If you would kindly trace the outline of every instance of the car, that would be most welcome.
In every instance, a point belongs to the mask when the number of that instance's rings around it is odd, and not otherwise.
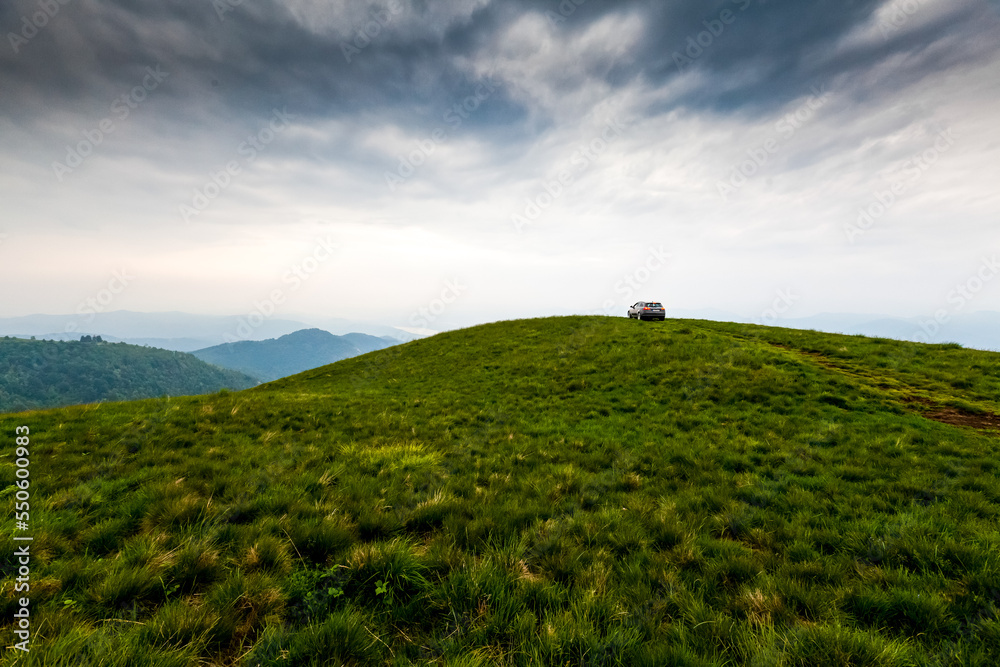
[[[661,303],[657,302],[645,302],[639,301],[628,309],[628,317],[642,320],[646,319],[663,321],[665,318],[665,310]]]

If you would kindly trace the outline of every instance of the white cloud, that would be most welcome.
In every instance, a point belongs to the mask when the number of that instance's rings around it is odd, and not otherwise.
[[[319,35],[329,35],[353,45],[355,38],[360,38],[359,45],[364,48],[365,40],[391,39],[393,35],[404,33],[430,39],[440,39],[447,30],[467,22],[474,12],[489,4],[489,0],[440,0],[430,3],[424,3],[413,0],[370,0],[332,3],[319,0],[285,0],[283,5],[296,22],[308,30]]]
[[[392,84],[420,89],[407,101],[305,112],[189,225],[182,224],[177,207],[232,157],[246,133],[263,122],[250,114],[221,117],[212,98],[194,106],[188,121],[174,126],[153,100],[64,183],[56,183],[49,166],[70,140],[100,117],[63,107],[27,123],[0,118],[0,162],[6,238],[0,248],[0,281],[30,286],[5,297],[5,315],[70,311],[122,264],[141,274],[121,299],[121,308],[242,313],[274,289],[288,288],[281,278],[321,235],[332,234],[342,250],[289,296],[283,313],[383,319],[412,328],[411,314],[438,297],[446,280],[462,280],[468,289],[429,329],[489,319],[600,309],[609,298],[619,310],[630,299],[616,286],[641,268],[651,249],[663,247],[674,259],[642,285],[644,293],[674,308],[723,308],[754,317],[784,288],[799,292],[798,314],[840,309],[918,314],[934,308],[954,280],[976,269],[981,254],[995,247],[1000,195],[992,182],[1000,141],[1000,84],[995,57],[977,66],[940,61],[943,50],[959,60],[978,48],[965,34],[945,35],[909,52],[886,56],[828,80],[829,99],[801,119],[790,134],[778,124],[808,106],[814,94],[805,84],[796,99],[767,111],[678,105],[699,90],[735,90],[742,73],[717,81],[699,67],[656,83],[654,77],[607,75],[632,59],[650,30],[637,13],[615,11],[589,21],[576,15],[555,27],[537,9],[516,17],[491,34],[476,32],[470,54],[412,63],[417,83],[402,78]],[[938,131],[952,128],[957,138],[853,244],[843,231],[877,195],[910,173],[907,161],[933,147]],[[456,127],[443,116],[456,101],[423,84],[441,62],[468,75],[452,91],[495,74],[504,84]],[[381,37],[395,40],[404,29],[439,37],[472,17],[477,4],[431,3],[423,16],[410,4]],[[315,35],[348,35],[372,4],[335,7],[297,1],[288,10]],[[856,50],[859,58],[882,47],[875,17],[829,54],[811,55],[803,67],[814,72]],[[520,235],[511,222],[565,170],[572,178]],[[725,202],[717,187],[771,140],[776,146]],[[383,174],[430,140],[435,145],[397,189],[388,188]],[[944,4],[934,1],[904,26],[909,32],[940,17]],[[997,290],[979,295],[976,307],[1000,309]],[[601,138],[612,120],[624,129],[611,140]],[[108,103],[102,91],[89,106],[101,113]],[[390,314],[371,306],[374,300],[398,305]],[[519,103],[530,117],[504,118]],[[582,160],[592,143],[602,149]],[[233,11],[257,11],[248,2]]]
[[[611,68],[631,59],[631,54],[645,31],[641,16],[631,13],[611,14],[575,30],[571,18],[564,24],[555,24],[540,11],[523,15],[495,37],[494,41],[473,60],[463,64],[478,78],[492,72],[504,81],[510,94],[533,111],[560,121],[579,117],[606,99],[612,91],[605,78]]]

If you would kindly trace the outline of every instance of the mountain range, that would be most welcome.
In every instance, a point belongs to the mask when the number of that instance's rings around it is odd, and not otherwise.
[[[394,343],[382,338],[360,333],[353,333],[337,336],[320,329],[315,328],[297,331],[274,339],[259,341],[242,341],[227,343],[191,352],[195,357],[217,366],[242,372],[266,382],[355,356],[388,347]]]
[[[318,328],[335,335],[363,333],[405,343],[422,337],[421,332],[382,324],[338,318],[311,319],[307,322],[293,319],[266,319],[251,327],[248,316],[214,316],[175,312],[142,313],[120,310],[86,315],[36,315],[0,318],[0,334],[25,338],[33,336],[50,340],[78,340],[82,334],[99,335],[106,341],[128,343],[188,352],[239,340],[267,340],[305,329]],[[769,324],[786,328],[809,329],[831,333],[857,334],[909,341],[937,343],[956,342],[966,347],[1000,351],[1000,311],[961,312],[938,312],[936,318],[932,315],[905,317],[876,313],[825,313],[802,317],[782,315],[768,320],[749,318],[719,309],[671,309],[668,303],[668,316],[726,322]]]
[[[49,340],[79,340],[82,335],[100,335],[106,342],[123,342],[178,351],[188,352],[238,340],[264,340],[278,337],[300,330],[318,327],[334,334],[362,333],[386,338],[392,342],[404,342],[422,337],[399,328],[373,323],[337,318],[318,319],[310,322],[278,318],[258,320],[249,316],[219,316],[174,312],[157,312],[147,313],[119,310],[81,315],[49,315],[45,314],[0,318],[0,336],[32,337]]]
[[[241,372],[217,367],[202,361],[191,354],[100,340],[68,341],[25,340],[20,338],[0,337],[0,412],[16,411],[111,401],[120,401],[169,396],[204,394],[224,389],[241,390],[258,384],[257,379]]]
[[[394,345],[400,341],[358,333],[337,336],[316,328],[302,330],[264,341],[241,341],[208,347],[188,353],[106,340],[101,336],[80,335],[80,340],[27,340],[16,337],[0,338],[0,411],[12,411],[101,402],[208,393],[224,388],[237,390]]]

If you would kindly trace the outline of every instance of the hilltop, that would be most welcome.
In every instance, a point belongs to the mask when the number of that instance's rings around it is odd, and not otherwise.
[[[198,358],[221,367],[239,371],[266,381],[273,380],[358,355],[385,348],[397,342],[361,333],[352,333],[338,336],[320,329],[313,328],[297,331],[277,338],[260,341],[241,341],[214,346],[192,352]]]
[[[1000,436],[1000,354],[860,337],[691,320],[645,323],[607,317],[563,317],[493,323],[391,347],[236,393],[91,406],[0,416],[0,432],[31,428],[33,660],[107,665],[284,664],[611,665],[993,665],[1000,648]],[[13,572],[14,524],[8,517],[0,552],[6,572]],[[17,606],[8,578],[0,611],[8,625]],[[0,466],[14,480],[14,458],[7,454]]]
[[[200,394],[226,389],[244,389],[258,384],[257,380],[244,374],[212,366],[188,354],[121,343],[97,342],[28,340],[7,337],[0,339],[0,412],[61,406],[102,401],[121,401],[155,397]]]

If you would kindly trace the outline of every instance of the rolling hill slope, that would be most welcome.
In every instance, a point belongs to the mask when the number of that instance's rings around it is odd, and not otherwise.
[[[193,355],[206,362],[248,374],[265,381],[273,380],[372,351],[386,348],[393,343],[381,338],[364,334],[354,333],[337,336],[321,329],[304,329],[277,338],[260,341],[242,341],[215,346],[195,351]]]
[[[244,389],[258,384],[257,380],[242,373],[212,366],[188,354],[121,343],[66,341],[39,341],[4,337],[0,341],[0,412],[61,406],[102,401],[121,401],[169,395],[191,395],[217,391],[221,389]]]
[[[494,323],[396,346],[237,393],[0,415],[11,453],[16,426],[30,427],[31,515],[28,531],[18,531],[8,513],[0,550],[5,572],[14,572],[14,534],[31,534],[32,658],[49,664],[186,665],[196,661],[244,665],[368,664],[527,665],[993,665],[1000,649],[1000,420],[1000,354],[820,333],[690,320],[643,324],[622,318],[566,317]],[[19,605],[10,578],[4,581],[0,622],[9,625]],[[6,479],[14,479],[14,456],[0,461]]]

